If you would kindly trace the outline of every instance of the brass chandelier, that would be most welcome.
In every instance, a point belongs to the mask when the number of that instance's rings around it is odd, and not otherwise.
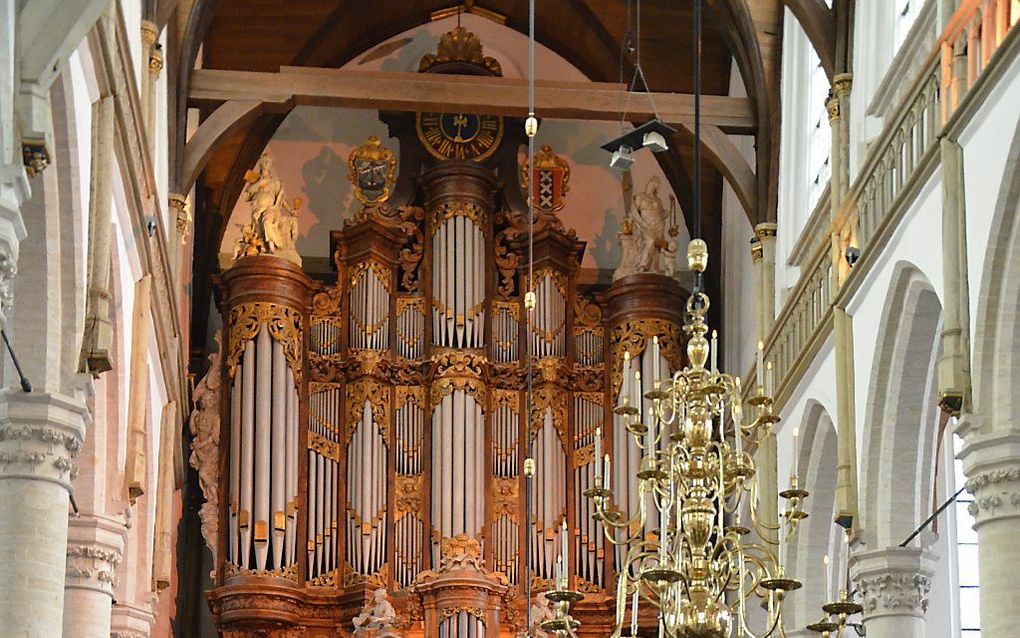
[[[786,593],[801,587],[801,583],[784,573],[785,551],[805,513],[801,507],[807,494],[795,482],[779,496],[788,502],[778,525],[760,519],[755,504],[759,494],[754,460],[746,450],[762,441],[780,419],[772,410],[773,402],[762,382],[762,373],[749,401],[753,418],[744,420],[740,378],[719,372],[709,343],[706,316],[710,299],[697,288],[687,301],[688,366],[667,379],[655,379],[644,398],[651,406],[643,416],[638,407],[642,401],[624,390],[615,409],[643,455],[637,474],[639,503],[637,512],[623,513],[613,507],[609,462],[586,495],[593,499],[608,542],[625,550],[618,569],[614,636],[637,636],[639,599],[657,610],[659,636],[682,638],[759,637],[782,634],[782,607]],[[708,259],[704,241],[692,240],[687,257],[692,270],[703,274]],[[765,609],[766,623],[756,630],[749,627],[748,605],[753,599]],[[746,505],[757,539],[751,536],[752,529],[741,525],[742,510]],[[631,616],[629,634],[623,634],[628,608]],[[778,544],[766,540],[777,536]]]

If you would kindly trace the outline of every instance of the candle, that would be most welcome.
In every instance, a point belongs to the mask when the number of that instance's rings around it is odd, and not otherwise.
[[[634,375],[632,388],[633,396],[632,400],[634,407],[638,408],[637,420],[640,421],[640,410],[642,405],[641,394],[641,374],[640,370],[635,370]]]
[[[829,565],[829,557],[827,553],[823,557],[823,568],[826,574],[826,587],[824,600],[828,602],[832,600],[830,597],[832,588],[832,571]]]
[[[638,625],[638,607],[639,585],[635,583],[635,588],[632,600],[631,613],[632,616],[631,621],[631,637],[637,637],[638,635],[637,631]]]
[[[610,476],[610,457],[608,453],[604,457],[604,466],[605,484],[607,489],[611,489]]]
[[[756,361],[756,384],[759,388],[764,386],[763,379],[764,370],[763,353],[764,345],[762,341],[759,341],[757,346]]]
[[[597,428],[595,432],[594,451],[593,459],[594,459],[595,487],[601,487],[601,465],[600,463],[602,456],[601,428]]]
[[[660,352],[658,336],[656,334],[653,338],[652,358],[653,356],[653,383],[659,380],[661,376],[660,371]]]
[[[844,572],[841,576],[843,579],[843,591],[849,592],[849,546],[851,534],[850,529],[846,529],[844,533],[843,544],[843,550],[844,562],[843,564]]]
[[[718,372],[717,358],[718,342],[718,334],[716,330],[713,330],[712,335],[710,348],[711,362],[711,369],[713,373]]]
[[[766,394],[769,396],[773,396],[773,392],[774,388],[773,383],[773,367],[771,361],[766,364]]]
[[[556,572],[556,587],[557,591],[563,591],[564,587],[564,576],[563,557],[559,556],[557,559]]]
[[[561,529],[561,557],[565,567],[568,555],[568,533],[566,520],[564,520]]]
[[[649,406],[647,413],[648,414],[646,440],[646,454],[651,455],[655,447],[655,425],[656,421],[653,408]]]
[[[784,509],[782,512],[780,510],[778,536],[778,561],[779,573],[782,573],[785,561],[785,531],[786,513]]]
[[[798,440],[799,428],[795,427],[793,431],[793,453],[792,472],[792,476],[795,480],[798,475],[799,459],[799,451]]]
[[[624,406],[628,404],[630,396],[631,366],[630,362],[631,358],[629,351],[625,351],[624,356],[622,380],[622,386],[620,390],[620,405]]]

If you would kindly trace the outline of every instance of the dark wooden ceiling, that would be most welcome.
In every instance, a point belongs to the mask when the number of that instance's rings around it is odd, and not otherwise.
[[[282,66],[339,67],[390,38],[429,21],[434,11],[452,8],[458,4],[445,0],[206,0],[208,28],[201,39],[201,66],[205,68],[274,72]],[[254,162],[284,117],[267,114],[224,142],[214,153],[199,181],[195,254],[195,345],[201,349],[210,275],[216,266],[216,256],[228,217],[240,192],[243,174]],[[596,81],[618,81],[621,73],[621,43],[628,28],[628,0],[545,0],[536,2],[536,39]],[[649,85],[653,91],[693,93],[692,62],[692,0],[644,0],[641,4],[641,60]],[[728,7],[734,0],[707,0],[703,28],[703,92],[728,95],[734,44],[740,41],[732,25],[724,27],[712,7]],[[691,225],[694,207],[691,181],[692,147],[689,140],[678,139],[669,153],[660,154],[660,163]],[[717,252],[721,238],[722,177],[702,158],[702,231],[712,250]],[[527,34],[528,0],[486,0],[466,3],[502,16],[508,27]],[[712,294],[721,296],[719,271],[713,269],[706,282]],[[622,69],[625,80],[631,79],[633,57],[625,56]],[[636,27],[632,11],[630,29]]]

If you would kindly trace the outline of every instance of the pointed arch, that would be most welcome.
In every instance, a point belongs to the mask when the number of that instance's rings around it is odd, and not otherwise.
[[[942,321],[942,306],[932,285],[915,265],[902,261],[895,265],[892,280],[886,298],[868,395],[862,449],[863,517],[864,539],[870,550],[900,545],[927,516],[932,482],[937,420],[936,387],[934,369],[938,354],[938,339]]]

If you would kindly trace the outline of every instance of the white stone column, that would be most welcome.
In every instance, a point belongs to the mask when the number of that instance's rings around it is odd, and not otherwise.
[[[116,567],[122,560],[126,528],[122,522],[94,515],[69,518],[63,628],[63,638],[109,638],[111,629],[111,612],[113,603]]]
[[[148,638],[155,622],[152,603],[145,608],[133,605],[117,603],[113,608],[110,634],[110,638]],[[156,596],[153,596],[153,604]]]
[[[933,554],[916,548],[893,547],[854,554],[851,561],[851,575],[863,606],[863,620],[868,638],[926,638],[924,615],[928,606],[928,599],[936,558]]]
[[[1012,431],[985,433],[973,431],[964,435],[965,446],[960,455],[968,481],[966,487],[975,499],[969,510],[976,520],[974,527],[977,533],[979,562],[981,635],[992,638],[1015,636],[1020,622],[1020,603],[1017,596],[1020,591],[1020,543],[1017,532],[1020,521],[1020,432]]]
[[[83,402],[67,396],[6,390],[0,393],[0,558],[0,627],[5,635],[23,638],[53,638],[61,635],[68,526],[69,491],[73,460],[81,446],[88,412]]]

